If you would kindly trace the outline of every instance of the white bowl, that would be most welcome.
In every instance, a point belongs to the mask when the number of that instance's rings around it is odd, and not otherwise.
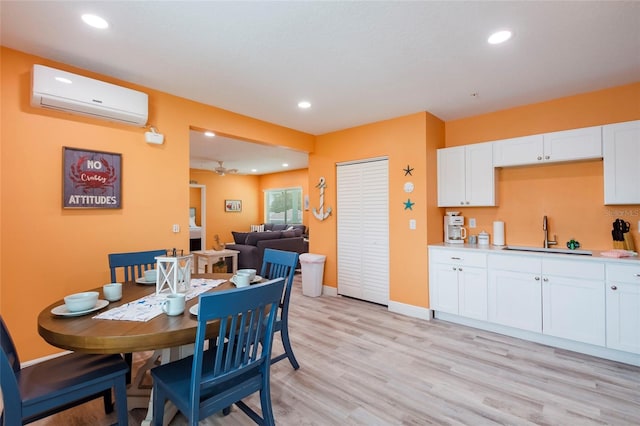
[[[65,304],[67,308],[70,312],[77,312],[82,311],[89,310],[95,307],[98,299],[99,293],[94,291],[89,292],[85,292],[73,294],[68,296],[64,297]]]

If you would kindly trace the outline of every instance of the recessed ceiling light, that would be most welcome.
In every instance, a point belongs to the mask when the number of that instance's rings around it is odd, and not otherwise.
[[[287,167],[290,165],[287,163],[283,163],[282,165],[283,167]]]
[[[311,103],[307,101],[301,101],[298,103],[298,107],[301,109],[307,109],[311,107]]]
[[[109,27],[109,26],[108,22],[104,19],[96,15],[90,14],[83,14],[81,17],[84,22],[89,25],[95,28],[101,29],[105,29]]]
[[[251,172],[255,173],[256,171],[257,173],[257,169],[251,169]]]
[[[72,81],[69,79],[62,77],[55,77],[55,79],[56,81],[68,84],[72,84]]]
[[[215,133],[211,131],[205,131],[204,134],[205,136],[210,137],[215,137]]]
[[[508,30],[502,30],[494,33],[490,35],[487,41],[491,44],[499,44],[504,42],[510,39],[512,35],[512,32]]]

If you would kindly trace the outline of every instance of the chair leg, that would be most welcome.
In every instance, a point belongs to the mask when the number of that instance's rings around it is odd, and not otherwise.
[[[231,406],[227,406],[229,407],[225,407],[222,411],[223,415],[226,416],[230,414],[231,410]]]
[[[290,341],[289,337],[288,328],[288,324],[283,324],[283,327],[281,331],[281,336],[286,355],[294,369],[299,369],[299,364],[293,352]]]
[[[126,385],[126,380],[122,379],[117,379],[114,388],[116,400],[116,406],[118,421],[118,426],[128,426],[128,410],[127,406]]]
[[[153,426],[163,426],[164,411],[164,407],[166,399],[163,392],[160,390],[160,386],[154,386],[152,391],[153,409]]]
[[[275,426],[275,421],[272,406],[270,394],[270,387],[268,379],[265,385],[263,382],[263,389],[260,390],[260,394],[262,417],[265,425],[271,425]]]

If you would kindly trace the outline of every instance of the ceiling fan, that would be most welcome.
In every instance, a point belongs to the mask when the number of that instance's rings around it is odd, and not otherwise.
[[[233,174],[238,172],[238,169],[229,169],[224,167],[223,165],[223,161],[218,161],[216,162],[220,165],[212,170],[219,175],[223,176],[226,174]]]

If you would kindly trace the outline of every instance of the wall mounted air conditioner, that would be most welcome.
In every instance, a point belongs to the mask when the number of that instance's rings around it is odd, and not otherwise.
[[[144,93],[101,81],[36,64],[33,68],[31,105],[35,107],[48,108],[91,117],[142,127],[146,125],[148,117],[148,95]]]

